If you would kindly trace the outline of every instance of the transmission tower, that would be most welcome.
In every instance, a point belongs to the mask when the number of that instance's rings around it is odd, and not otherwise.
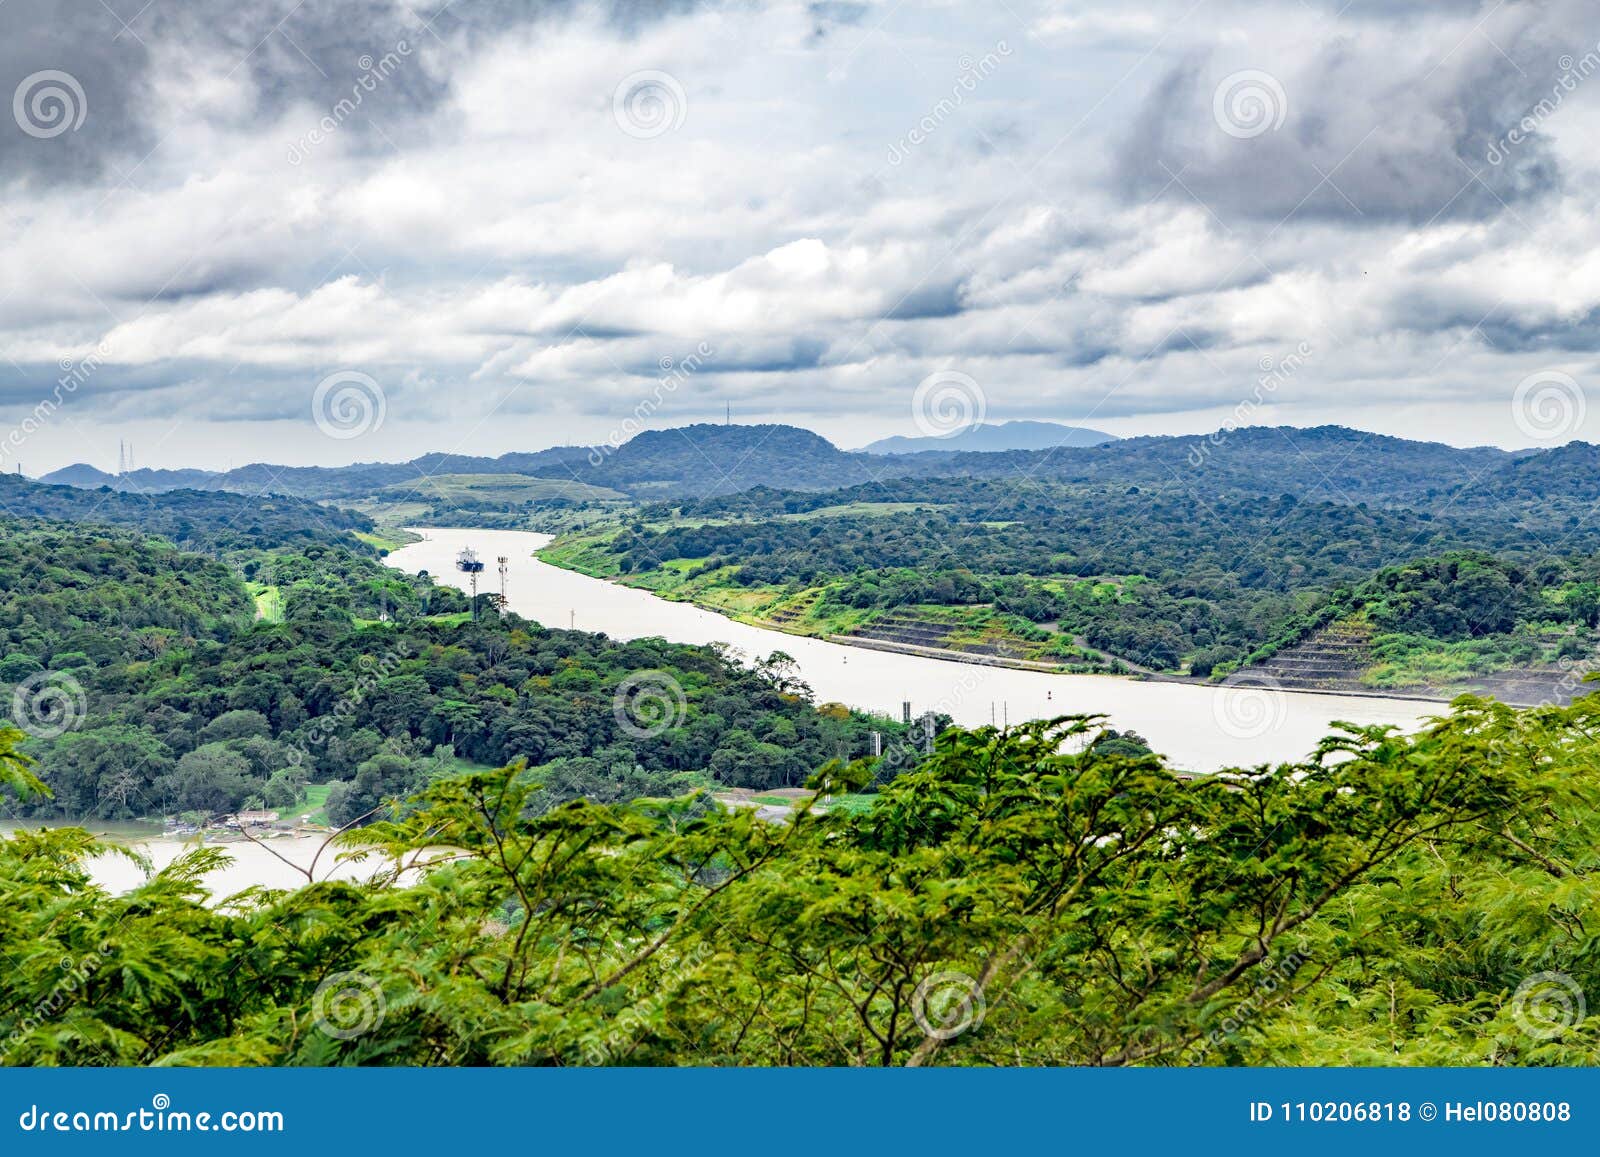
[[[498,569],[500,580],[500,612],[502,616],[508,611],[508,556],[498,556]]]

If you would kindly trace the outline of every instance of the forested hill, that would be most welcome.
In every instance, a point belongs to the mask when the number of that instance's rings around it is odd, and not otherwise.
[[[817,484],[798,487],[748,486],[733,496],[723,490],[682,508],[687,514],[795,513],[853,502],[966,502],[983,497],[1012,507],[1035,483],[1188,495],[1208,500],[1291,496],[1303,500],[1461,513],[1488,511],[1503,520],[1511,507],[1547,515],[1553,508],[1600,499],[1600,448],[1579,442],[1544,451],[1509,452],[1490,447],[1460,448],[1327,426],[1307,429],[1267,427],[1201,436],[1129,438],[1091,447],[984,453],[935,453],[875,458],[886,466],[869,483],[829,490]]]
[[[580,482],[625,492],[637,498],[711,499],[761,487],[815,492],[915,478],[973,478],[1172,488],[1204,495],[1293,495],[1341,502],[1415,506],[1494,502],[1536,491],[1544,498],[1590,500],[1600,491],[1600,451],[1580,443],[1550,451],[1513,453],[1489,447],[1461,448],[1328,426],[1314,428],[1262,427],[1203,435],[1126,438],[1094,446],[990,452],[925,451],[913,454],[846,452],[812,432],[792,426],[702,424],[642,433],[617,447],[560,447],[493,458],[433,453],[406,463],[360,463],[340,468],[251,465],[218,475],[195,471],[135,471],[118,479],[81,465],[58,471],[46,480],[155,493],[182,484],[208,490],[281,493],[326,500],[368,496],[383,489],[447,474],[515,474]]]
[[[777,657],[744,666],[711,647],[676,646],[658,639],[623,642],[483,612],[473,623],[465,595],[336,547],[235,552],[227,565],[130,532],[97,528],[0,524],[0,693],[30,734],[26,746],[51,794],[26,803],[32,815],[107,820],[188,812],[221,814],[246,806],[311,809],[306,783],[329,784],[324,806],[334,823],[350,822],[445,775],[526,759],[536,770],[546,806],[582,796],[597,800],[676,794],[716,785],[754,790],[797,786],[838,752],[864,753],[873,729],[895,741],[904,728],[813,700],[788,663]],[[670,700],[670,719],[645,718],[651,695]]]
[[[784,425],[703,425],[644,432],[619,446],[563,447],[491,457],[432,453],[405,463],[358,463],[345,467],[285,467],[257,464],[195,479],[192,471],[137,470],[117,478],[86,466],[71,466],[46,477],[46,481],[78,485],[88,483],[150,493],[170,489],[174,478],[210,490],[266,491],[323,499],[364,496],[386,488],[449,474],[516,474],[580,481],[648,496],[676,497],[735,492],[762,484],[788,488],[835,487],[862,483],[885,475],[884,457],[843,451],[811,431]]]
[[[167,491],[156,500],[148,496],[103,488],[94,490],[36,482],[14,475],[0,475],[0,514],[12,517],[94,524],[134,529],[163,538],[185,549],[205,553],[337,542],[358,552],[367,549],[351,532],[372,529],[372,521],[361,514],[329,507],[303,499],[269,495],[187,490]]]
[[[1256,427],[1196,436],[1131,438],[1087,448],[995,454],[947,456],[930,475],[1178,488],[1204,494],[1291,494],[1353,504],[1362,502],[1419,506],[1474,484],[1492,488],[1499,477],[1516,463],[1516,455],[1492,447],[1460,448],[1433,442],[1415,441],[1334,426],[1310,428]]]
[[[250,624],[255,606],[225,565],[125,530],[21,524],[0,519],[0,667],[0,684],[14,684],[43,669],[78,672],[155,658],[183,639],[226,637]]]

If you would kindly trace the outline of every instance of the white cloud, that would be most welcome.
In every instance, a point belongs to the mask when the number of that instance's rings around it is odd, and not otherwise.
[[[1454,109],[1490,128],[1557,70],[1544,56],[1574,40],[1562,0],[1543,23],[1531,10],[1224,3],[1199,14],[1180,3],[1040,3],[870,5],[855,24],[821,19],[804,3],[708,5],[619,27],[590,12],[426,33],[351,115],[289,160],[360,76],[359,54],[383,55],[409,25],[285,25],[310,59],[270,36],[271,57],[213,39],[197,21],[143,29],[152,44],[133,106],[147,119],[138,148],[91,173],[24,172],[5,187],[0,250],[0,404],[26,410],[59,361],[105,343],[108,369],[74,401],[74,432],[40,435],[35,469],[61,464],[134,422],[185,430],[159,443],[169,462],[375,453],[375,446],[284,445],[311,385],[329,369],[358,366],[393,384],[383,453],[397,457],[465,439],[484,453],[595,439],[631,409],[661,362],[709,345],[718,351],[661,418],[708,416],[732,399],[745,417],[803,415],[850,444],[910,429],[909,392],[930,370],[957,364],[984,384],[992,417],[1051,416],[1129,430],[1181,428],[1224,414],[1248,390],[1260,358],[1309,340],[1318,357],[1271,409],[1409,431],[1403,395],[1450,396],[1475,440],[1516,441],[1497,403],[1525,373],[1556,361],[1594,372],[1575,350],[1600,308],[1594,102],[1574,97],[1539,128],[1540,191],[1496,205],[1451,156]],[[1281,75],[1291,107],[1282,129],[1252,141],[1212,132],[1212,74],[1249,65]],[[670,73],[686,101],[680,127],[645,140],[617,126],[613,97],[622,78],[645,69]],[[897,164],[885,158],[972,63],[1005,41],[1000,64]],[[1129,149],[1186,146],[1150,155],[1154,185],[1126,185]],[[1306,211],[1259,215],[1251,198],[1292,207],[1310,196]],[[1477,199],[1471,215],[1449,209],[1457,188]],[[1411,211],[1437,188],[1438,212]],[[1502,35],[1513,65],[1482,38]]]

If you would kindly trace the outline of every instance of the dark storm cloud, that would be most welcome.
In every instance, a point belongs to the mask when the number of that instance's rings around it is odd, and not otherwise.
[[[397,0],[335,0],[331,3],[306,3],[301,0],[191,0],[147,5],[128,0],[12,0],[0,4],[0,96],[9,98],[26,78],[45,71],[67,74],[68,118],[83,110],[81,126],[42,137],[56,122],[46,119],[32,134],[5,109],[0,111],[0,181],[30,176],[54,185],[92,182],[133,168],[158,141],[149,121],[155,69],[178,62],[220,75],[241,73],[249,79],[254,99],[239,115],[249,124],[269,120],[297,101],[330,110],[351,95],[353,85],[387,54],[402,64],[383,76],[382,126],[430,111],[448,94],[448,82],[420,61],[452,38],[481,41],[521,24],[571,13],[582,7],[576,0],[459,0],[452,4],[415,4]],[[693,0],[614,0],[600,9],[623,32],[700,5]],[[373,148],[373,123],[367,107],[356,107],[340,117],[340,129]],[[43,117],[63,115],[46,99]]]
[[[125,32],[121,21],[96,0],[13,0],[0,6],[0,169],[0,181],[31,172],[51,181],[91,179],[99,174],[109,153],[140,155],[153,143],[142,122],[148,50],[136,37]],[[31,133],[13,116],[18,95]],[[38,76],[42,73],[65,73],[71,83]]]
[[[948,318],[962,313],[962,287],[955,283],[920,286],[908,294],[884,315],[888,320],[904,320]]]
[[[822,366],[830,344],[825,338],[800,336],[780,340],[774,347],[743,349],[736,343],[726,348],[720,348],[707,360],[707,364],[717,372],[738,372],[758,374],[782,374]],[[659,371],[652,369],[646,371],[647,376],[655,376]]]
[[[1390,36],[1340,36],[1317,47],[1304,61],[1284,52],[1268,53],[1249,70],[1221,68],[1213,58],[1192,58],[1174,66],[1148,96],[1119,145],[1117,172],[1126,194],[1198,200],[1226,226],[1259,219],[1274,223],[1291,217],[1414,222],[1486,218],[1559,189],[1562,175],[1547,135],[1535,129],[1509,148],[1506,134],[1537,109],[1540,123],[1560,111],[1564,62],[1591,49],[1600,31],[1600,19],[1574,5],[1510,5],[1499,22],[1460,37],[1456,26],[1441,23],[1440,5],[1418,5],[1388,14],[1405,23]],[[1229,115],[1218,91],[1243,93],[1259,101],[1253,112],[1271,123],[1219,122]],[[1401,51],[1400,40],[1439,46],[1426,54]]]
[[[1556,354],[1593,354],[1600,346],[1600,310],[1590,310],[1577,319],[1561,318],[1542,323],[1533,323],[1493,316],[1479,323],[1478,330],[1490,346],[1502,353],[1546,352]],[[1465,320],[1467,326],[1474,324],[1474,320]]]

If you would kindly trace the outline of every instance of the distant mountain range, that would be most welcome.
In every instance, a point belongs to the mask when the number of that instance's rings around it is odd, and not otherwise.
[[[1176,489],[1196,494],[1318,497],[1341,503],[1401,504],[1425,508],[1436,500],[1458,510],[1512,499],[1587,502],[1600,499],[1600,450],[1581,442],[1543,451],[1510,452],[1490,447],[1463,448],[1384,436],[1333,426],[1311,428],[1255,427],[1206,435],[1125,438],[1084,446],[977,452],[951,448],[904,453],[846,452],[813,432],[791,426],[705,424],[645,432],[618,447],[560,447],[491,458],[432,453],[404,463],[358,463],[343,467],[288,467],[259,463],[220,473],[192,470],[139,470],[117,477],[80,464],[46,475],[45,482],[146,493],[180,489],[281,495],[337,502],[397,492],[442,476],[514,474],[601,486],[641,500],[707,498],[753,490],[820,491],[922,478],[1020,479],[1081,485]]]
[[[116,490],[135,492],[156,492],[175,489],[219,489],[209,483],[220,476],[215,472],[199,469],[139,469],[122,476],[108,473],[90,465],[81,463],[68,466],[43,476],[40,481],[50,484],[66,485],[87,489],[106,487]]]
[[[867,482],[882,474],[882,461],[874,456],[843,451],[813,432],[792,426],[704,424],[642,433],[618,447],[557,447],[535,452],[513,452],[496,458],[434,453],[403,463],[358,463],[343,467],[291,467],[256,463],[224,472],[142,469],[114,476],[87,465],[73,465],[44,476],[43,482],[147,493],[183,488],[283,494],[324,500],[360,497],[441,476],[511,474],[585,482],[642,497],[735,492],[758,485],[797,489],[818,489]]]
[[[1017,450],[1044,450],[1059,447],[1088,447],[1116,440],[1116,436],[1097,430],[1042,421],[1017,420],[998,424],[975,424],[950,435],[921,437],[896,436],[879,440],[862,447],[861,452],[882,455],[919,453],[933,451],[956,452],[991,452]]]

